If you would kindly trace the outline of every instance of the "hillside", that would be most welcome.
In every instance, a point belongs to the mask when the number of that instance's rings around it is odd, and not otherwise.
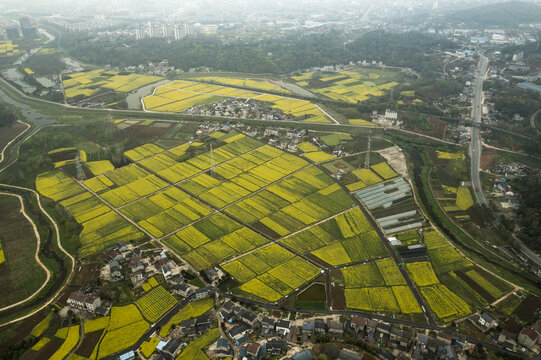
[[[481,26],[510,26],[523,23],[540,22],[541,16],[541,7],[535,4],[518,1],[512,1],[503,3],[486,5],[458,11],[447,16],[447,20],[456,23],[463,23]]]

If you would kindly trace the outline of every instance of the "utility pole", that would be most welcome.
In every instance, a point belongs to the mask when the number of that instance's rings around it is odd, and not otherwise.
[[[82,164],[79,155],[77,155],[76,160],[77,177],[79,181],[83,181],[86,180],[86,175],[82,167]]]
[[[211,176],[214,176],[215,174],[215,163],[214,159],[213,148],[212,144],[210,144],[210,152],[211,170]]]
[[[367,169],[370,167],[370,160],[371,142],[371,133],[369,132],[368,136],[368,140],[366,156],[365,162],[364,166],[366,170]]]

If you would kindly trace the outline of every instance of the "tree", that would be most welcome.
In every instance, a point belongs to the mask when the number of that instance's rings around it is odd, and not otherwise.
[[[8,126],[12,124],[17,120],[17,116],[13,110],[8,104],[4,103],[0,103],[0,127]]]

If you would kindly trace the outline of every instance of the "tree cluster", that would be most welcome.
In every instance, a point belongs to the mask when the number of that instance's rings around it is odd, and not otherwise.
[[[8,126],[12,124],[17,120],[17,116],[13,110],[9,105],[4,103],[0,103],[0,127]]]
[[[101,65],[109,64],[121,67],[168,59],[170,65],[183,69],[195,68],[205,66],[218,70],[242,72],[282,74],[311,67],[344,63],[366,59],[380,61],[390,66],[409,67],[421,72],[440,71],[441,63],[432,56],[426,56],[437,50],[453,48],[454,44],[435,35],[412,32],[400,34],[381,31],[374,31],[363,34],[352,41],[347,41],[341,34],[334,32],[323,34],[300,35],[296,34],[282,38],[248,42],[233,41],[225,42],[216,38],[188,38],[171,42],[165,39],[121,40],[96,40],[85,34],[72,34],[64,36],[62,46],[73,56],[85,62]]]

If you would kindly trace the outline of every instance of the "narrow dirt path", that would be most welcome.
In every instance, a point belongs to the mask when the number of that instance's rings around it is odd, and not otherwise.
[[[26,212],[23,199],[20,195],[3,192],[0,192],[0,196],[10,196],[18,198],[21,207],[20,211],[22,214],[30,224],[33,230],[36,241],[36,250],[34,256],[36,261],[45,272],[46,274],[46,278],[42,285],[32,294],[28,296],[28,297],[17,302],[4,307],[0,308],[0,312],[17,306],[22,304],[28,301],[41,292],[50,280],[51,276],[50,270],[43,264],[39,257],[39,252],[41,244],[41,238],[37,227],[33,221]]]

